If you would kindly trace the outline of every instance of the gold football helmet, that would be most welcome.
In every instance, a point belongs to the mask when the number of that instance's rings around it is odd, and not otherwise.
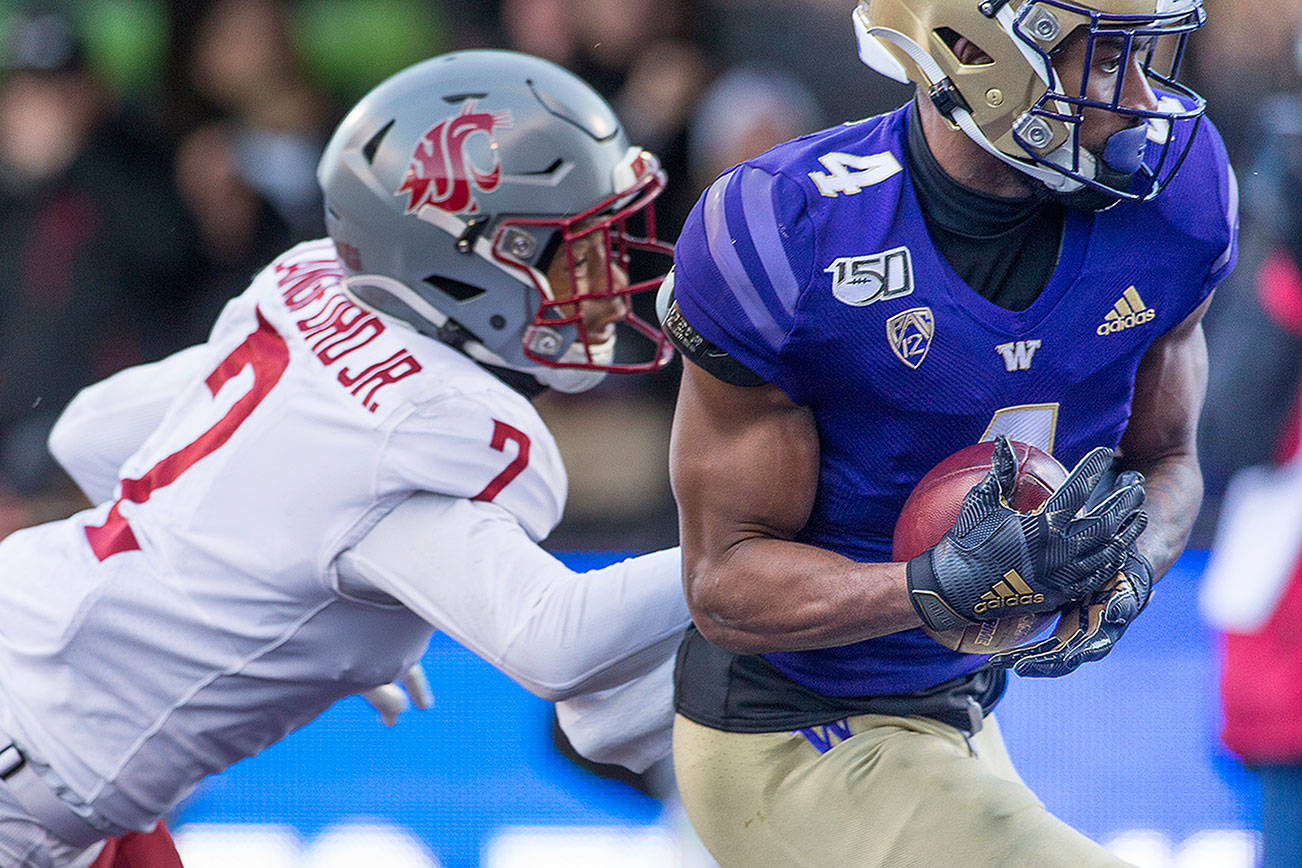
[[[1206,22],[1201,0],[860,0],[853,16],[861,58],[872,69],[902,82],[911,81],[925,89],[940,112],[983,149],[1065,197],[1079,196],[1102,207],[1123,199],[1141,201],[1156,197],[1175,174],[1189,149],[1206,104],[1199,95],[1176,80],[1188,36]],[[1102,39],[1123,49],[1121,68],[1110,98],[1089,97],[1090,60]],[[1096,154],[1080,142],[1081,119],[1087,109],[1107,110],[1135,120],[1125,130],[1112,136]],[[1062,82],[1053,62],[1059,51],[1073,38],[1086,38],[1084,71],[1079,81]],[[1133,55],[1158,100],[1156,108],[1128,105],[1121,99]],[[963,62],[953,50],[961,37],[980,50]],[[1178,125],[1190,125],[1186,135],[1177,135]]]

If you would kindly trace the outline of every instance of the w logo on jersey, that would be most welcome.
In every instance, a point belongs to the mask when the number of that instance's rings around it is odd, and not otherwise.
[[[996,351],[1000,353],[1005,363],[1007,371],[1011,372],[1030,369],[1035,351],[1041,346],[1041,340],[1034,339],[1007,343],[996,346]]]
[[[418,141],[405,177],[396,194],[408,194],[407,213],[415,213],[428,204],[450,213],[473,212],[479,210],[471,187],[487,192],[494,190],[501,181],[501,167],[495,155],[493,165],[486,172],[472,164],[465,152],[467,140],[476,133],[487,135],[491,139],[495,130],[512,127],[510,112],[489,113],[475,111],[477,101],[467,100],[459,114],[433,127]]]

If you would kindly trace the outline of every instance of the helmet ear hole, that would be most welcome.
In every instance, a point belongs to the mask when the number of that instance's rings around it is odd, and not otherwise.
[[[973,41],[961,35],[956,31],[947,27],[934,29],[933,34],[949,51],[957,63],[963,66],[987,66],[995,64],[993,58]]]
[[[432,274],[424,278],[424,282],[447,295],[457,302],[466,302],[485,294],[484,289],[450,278]]]
[[[376,153],[382,141],[395,124],[395,119],[391,119],[386,123],[362,146],[362,153],[368,164],[374,164]]]
[[[537,256],[534,267],[544,273],[548,272],[561,244],[562,233],[559,229],[551,233],[542,246],[541,252]]]

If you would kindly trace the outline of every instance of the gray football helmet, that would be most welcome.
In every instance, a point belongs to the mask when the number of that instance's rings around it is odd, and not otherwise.
[[[621,305],[621,324],[644,338],[644,359],[615,362],[613,337],[588,336],[577,300],[627,297],[657,288],[663,275],[628,283],[629,254],[637,249],[662,256],[667,271],[673,247],[656,239],[653,202],[664,188],[665,176],[653,154],[631,145],[609,105],[583,81],[550,62],[515,52],[478,50],[438,56],[395,74],[364,97],[334,132],[318,167],[330,235],[347,270],[346,289],[365,304],[405,320],[420,331],[456,345],[477,361],[530,373],[543,384],[564,391],[580,391],[598,383],[605,373],[655,370],[668,362],[673,352],[660,330],[633,314],[631,304]],[[589,292],[558,298],[546,274],[563,261],[573,286],[585,286]],[[594,247],[604,255],[605,276],[575,277]]]

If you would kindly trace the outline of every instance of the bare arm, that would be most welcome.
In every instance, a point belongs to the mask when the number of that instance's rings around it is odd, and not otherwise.
[[[1206,390],[1208,363],[1206,343],[1201,322],[1210,298],[1178,326],[1149,347],[1138,368],[1130,420],[1119,445],[1119,467],[1142,471],[1146,478],[1148,526],[1136,545],[1153,566],[1155,578],[1166,572],[1183,550],[1202,500],[1203,482],[1197,454],[1196,431]]]
[[[819,443],[812,413],[794,403],[778,386],[740,387],[724,383],[690,363],[685,363],[671,443],[671,479],[679,508],[686,597],[693,619],[703,634],[716,645],[740,653],[799,650],[842,645],[922,625],[908,598],[904,563],[868,564],[854,562],[834,552],[791,541],[810,516],[818,481]]]

